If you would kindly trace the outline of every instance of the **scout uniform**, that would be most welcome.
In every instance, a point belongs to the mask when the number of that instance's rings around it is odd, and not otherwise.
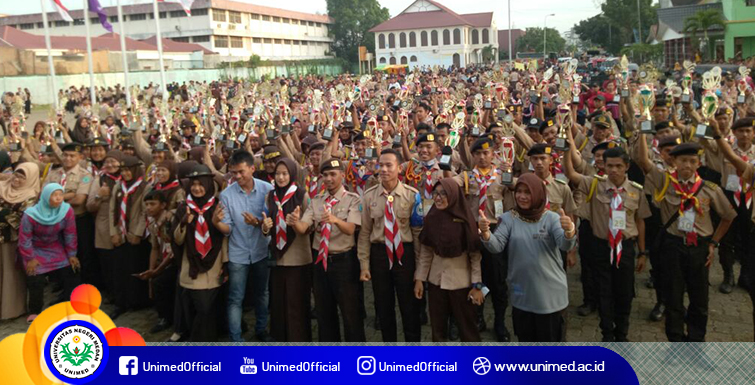
[[[584,176],[577,189],[587,196],[583,212],[593,229],[590,251],[592,255],[588,257],[580,247],[580,254],[594,261],[597,286],[601,330],[604,342],[626,341],[629,327],[629,318],[634,291],[634,269],[635,247],[639,234],[636,222],[651,216],[649,206],[642,192],[642,186],[625,177],[623,183],[619,186],[614,185],[606,176]],[[622,149],[616,147],[609,152],[624,153]],[[646,251],[640,250],[642,256]]]
[[[157,311],[159,321],[164,327],[173,324],[176,279],[178,274],[177,263],[171,262],[160,274],[152,278],[151,283],[153,294],[155,310]],[[158,218],[150,218],[149,233],[149,239],[153,253],[157,253],[157,258],[155,267],[159,266],[165,259],[172,259],[174,255],[171,245],[172,239],[172,234],[170,230],[173,223],[174,213],[168,210],[166,205],[166,208]]]
[[[403,182],[419,191],[422,201],[423,215],[425,215],[433,204],[432,194],[433,188],[438,181],[443,178],[443,172],[440,168],[437,160],[433,159],[428,162],[423,162],[417,159],[413,159],[403,164],[402,169],[405,170]],[[436,142],[436,136],[432,132],[419,137],[416,142],[417,146],[425,142]]]
[[[482,210],[491,222],[491,231],[495,230],[500,217],[515,206],[513,194],[509,188],[504,185],[501,179],[502,173],[492,166],[486,175],[476,165],[470,173],[466,171],[454,177],[455,181],[461,186],[474,217],[479,221],[479,211]],[[508,295],[506,281],[508,259],[505,252],[497,253],[492,253],[485,248],[481,248],[482,260],[482,282],[491,290],[495,315],[494,328],[499,342],[507,342],[510,338],[510,334],[505,325],[505,314],[508,303]],[[486,136],[476,141],[470,149],[472,153],[481,150],[492,148],[493,141]]]
[[[359,263],[355,251],[355,237],[341,232],[337,225],[327,225],[319,222],[328,207],[333,215],[346,222],[361,225],[360,197],[342,187],[332,196],[328,190],[320,192],[306,209],[300,221],[315,229],[311,252],[315,257],[315,263],[313,281],[314,293],[317,310],[319,342],[341,342],[338,309],[340,309],[343,319],[346,342],[364,342],[366,338],[360,310],[358,294],[359,288]],[[331,159],[320,165],[321,172],[336,169],[342,170],[343,163],[336,159]]]
[[[91,161],[82,160],[83,164],[80,165],[94,178],[102,174],[104,172]],[[109,146],[108,142],[104,139],[100,137],[95,137],[85,145],[90,148],[100,146],[104,147],[107,152]]]
[[[559,209],[563,208],[566,214],[570,215],[576,213],[577,208],[573,198],[572,192],[566,180],[560,178],[556,179],[551,172],[545,180],[546,188],[546,209],[557,213]],[[551,147],[545,144],[536,144],[530,148],[527,154],[529,157],[542,154],[551,155],[552,151]]]
[[[57,183],[63,186],[65,194],[72,192],[76,194],[88,195],[90,186],[92,182],[92,175],[89,173],[78,164],[69,170],[66,170],[62,167],[49,169],[43,184],[44,185],[51,183]],[[73,151],[81,153],[83,146],[77,143],[68,143],[62,149],[62,151]],[[72,206],[74,212],[77,217],[86,214],[86,209],[85,204]]]
[[[592,162],[594,152],[592,151],[595,146],[599,144],[594,138],[594,136],[586,137],[584,134],[580,133],[574,138],[577,149],[581,154],[583,159]],[[611,128],[611,122],[607,115],[603,114],[598,114],[591,122],[593,127]],[[615,139],[611,136],[604,141],[610,141]]]
[[[664,289],[666,312],[666,333],[670,342],[679,341],[702,342],[705,338],[708,315],[708,279],[709,269],[705,266],[714,229],[711,217],[711,208],[724,220],[733,220],[736,216],[736,212],[728,201],[720,187],[708,181],[704,181],[696,174],[688,180],[680,180],[677,172],[661,172],[654,168],[645,177],[657,186],[662,186],[654,197],[660,208],[662,223],[670,223],[662,240],[661,278]],[[701,154],[702,148],[697,143],[685,143],[676,146],[671,152],[672,156]],[[684,300],[685,286],[688,293],[690,302],[685,315]],[[684,329],[685,319],[687,324],[687,334]]]
[[[371,272],[377,317],[378,317],[384,342],[397,342],[397,334],[394,292],[398,300],[403,326],[405,342],[420,342],[420,313],[419,302],[413,294],[416,261],[415,244],[419,243],[418,237],[421,230],[421,219],[419,212],[421,205],[421,198],[417,190],[399,181],[393,191],[386,191],[381,184],[368,189],[364,194],[362,209],[361,228],[359,233],[358,254],[361,270]]]

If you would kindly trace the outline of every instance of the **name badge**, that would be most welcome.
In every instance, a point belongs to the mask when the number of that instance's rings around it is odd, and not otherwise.
[[[432,201],[434,200],[426,199],[424,201],[423,199],[422,210],[422,215],[423,217],[427,215],[429,212],[434,202]]]
[[[622,210],[617,210],[612,212],[611,217],[611,226],[613,230],[626,230],[626,212]]]
[[[683,213],[678,220],[678,224],[677,229],[680,231],[685,233],[694,231],[694,227],[695,219],[696,214],[693,208],[691,208]]]
[[[735,174],[730,174],[727,178],[725,189],[728,191],[736,192],[740,187],[740,178]]]
[[[494,202],[495,212],[495,216],[496,218],[500,218],[503,216],[504,212],[503,204],[502,200],[497,200]]]

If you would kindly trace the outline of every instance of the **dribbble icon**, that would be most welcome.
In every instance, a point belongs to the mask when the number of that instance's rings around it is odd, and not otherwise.
[[[376,370],[376,361],[374,357],[370,356],[359,356],[357,362],[358,365],[357,370],[358,374],[363,375],[373,375]]]
[[[138,375],[138,357],[134,356],[121,356],[119,359],[119,375]]]

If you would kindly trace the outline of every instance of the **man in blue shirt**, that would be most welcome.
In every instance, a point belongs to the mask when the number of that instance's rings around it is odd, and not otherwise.
[[[228,267],[229,278],[228,316],[230,339],[234,342],[243,342],[241,327],[242,317],[242,305],[246,289],[247,279],[250,273],[253,287],[253,301],[256,317],[255,332],[259,340],[272,343],[272,339],[266,331],[268,316],[268,281],[269,277],[268,250],[269,239],[261,233],[262,214],[265,204],[265,197],[274,188],[271,184],[253,177],[254,169],[254,156],[246,151],[238,151],[229,158],[229,169],[236,181],[225,189],[220,195],[221,208],[224,212],[221,219],[214,224],[225,234],[230,236],[228,249],[229,259]]]

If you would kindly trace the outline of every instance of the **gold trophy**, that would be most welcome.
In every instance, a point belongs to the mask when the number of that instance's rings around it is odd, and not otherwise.
[[[688,105],[691,101],[691,93],[690,89],[692,81],[692,74],[696,65],[696,64],[690,61],[686,60],[683,62],[684,71],[681,82],[682,89],[681,102]]]
[[[745,94],[748,88],[747,77],[749,76],[750,70],[749,68],[740,65],[739,70],[740,78],[737,85],[739,92],[737,99],[737,104],[741,105],[745,104],[746,98]]]
[[[641,114],[645,119],[641,123],[640,132],[644,134],[655,134],[654,125],[652,119],[651,110],[654,106],[655,102],[655,95],[652,84],[645,84],[640,87],[639,96],[639,102],[641,109]]]
[[[703,74],[702,85],[703,89],[704,89],[701,102],[701,113],[705,122],[701,122],[697,125],[694,136],[700,138],[712,139],[712,135],[710,127],[709,127],[706,122],[713,118],[719,106],[719,101],[716,92],[720,86],[722,71],[718,66]]]
[[[554,148],[559,151],[565,151],[569,148],[569,144],[567,138],[567,134],[566,130],[571,128],[571,119],[570,115],[571,111],[569,105],[565,104],[558,105],[557,117],[559,124],[557,136],[555,142]]]
[[[629,63],[626,55],[623,55],[621,60],[619,64],[620,68],[620,73],[619,73],[621,80],[620,84],[621,88],[620,92],[621,98],[628,98],[629,96],[628,79],[629,81]]]

